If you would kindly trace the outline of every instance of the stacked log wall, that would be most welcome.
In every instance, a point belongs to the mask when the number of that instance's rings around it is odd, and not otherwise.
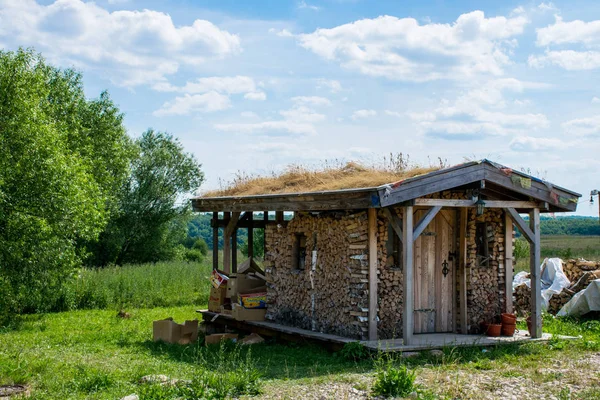
[[[467,309],[469,328],[470,332],[477,332],[482,322],[493,322],[496,317],[506,310],[505,297],[505,282],[506,276],[505,263],[504,222],[503,209],[485,209],[483,215],[477,217],[475,209],[468,209],[467,234]],[[478,260],[476,238],[478,222],[485,222],[486,226],[489,245],[489,259],[487,264]]]
[[[366,211],[352,213],[343,212],[314,214],[297,213],[292,220],[279,225],[267,225],[265,235],[266,244],[265,267],[268,290],[268,304],[267,319],[287,325],[359,339],[366,339],[368,331],[368,220]],[[467,234],[467,315],[470,331],[475,332],[482,321],[490,321],[505,310],[504,219],[502,209],[486,209],[483,215],[478,217],[472,207],[468,211]],[[402,337],[403,271],[401,266],[389,263],[386,244],[391,235],[395,235],[384,213],[379,211],[377,225],[378,285],[378,337],[382,339]],[[480,265],[477,259],[476,225],[479,220],[487,222],[490,247],[488,266]],[[306,236],[306,255],[305,266],[301,271],[293,268],[293,244],[297,233]],[[428,198],[462,199],[467,198],[465,192],[442,192]],[[459,280],[456,279],[456,300],[454,312],[457,321],[459,317]],[[317,253],[316,271],[311,271],[312,251],[315,247],[315,234]],[[398,216],[402,215],[398,207]]]
[[[297,213],[295,217],[285,225],[270,226],[266,227],[266,244],[265,267],[268,290],[268,303],[267,319],[287,325],[359,339],[366,339],[368,331],[368,224],[366,211],[352,214],[342,213],[331,213],[316,215]],[[305,267],[300,270],[293,268],[293,243],[297,234],[303,234],[306,238],[306,252]],[[316,244],[317,258],[315,272],[311,269],[312,253]]]

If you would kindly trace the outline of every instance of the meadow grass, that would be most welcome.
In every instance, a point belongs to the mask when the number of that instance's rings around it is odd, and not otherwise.
[[[310,387],[334,383],[355,383],[367,391],[372,384],[381,358],[376,354],[358,360],[345,358],[342,352],[332,353],[315,346],[268,342],[250,347],[228,346],[204,346],[200,342],[183,346],[152,342],[152,321],[171,316],[177,321],[198,318],[193,306],[146,309],[130,309],[131,319],[118,318],[113,310],[86,310],[23,316],[11,327],[0,331],[0,384],[27,384],[31,389],[33,399],[116,399],[132,393],[145,393],[142,399],[157,395],[153,388],[139,384],[140,377],[151,374],[165,374],[169,377],[230,387],[245,377],[247,369],[236,369],[235,364],[244,364],[260,374],[263,383],[254,386],[269,395],[283,394],[283,398],[296,398],[298,387]],[[406,359],[397,354],[393,356],[394,365],[406,365],[417,373],[424,390],[437,392],[437,397],[443,398],[452,389],[427,381],[426,377],[457,372],[496,374],[500,376],[517,376],[545,382],[552,377],[542,371],[544,367],[566,359],[576,360],[600,350],[600,323],[596,321],[577,321],[546,316],[544,322],[545,332],[578,336],[583,339],[572,341],[554,339],[547,344],[537,343],[491,347],[484,352],[481,348],[446,348],[442,357],[425,352],[418,357]],[[587,376],[589,384],[598,383],[596,378]],[[233,375],[222,378],[224,371],[232,371]],[[583,383],[580,390],[592,390]]]
[[[197,305],[206,303],[210,287],[209,278],[212,268],[207,259],[199,263],[185,262],[164,262],[149,264],[117,266],[95,269],[82,269],[76,278],[69,282],[65,289],[65,309],[126,309],[131,307],[144,308],[191,305]]]
[[[572,258],[584,258],[588,260],[600,260],[600,236],[590,236],[546,235],[541,237],[541,259],[557,257],[564,260]],[[523,258],[516,258],[515,273],[522,271],[529,271],[529,256],[525,254]]]

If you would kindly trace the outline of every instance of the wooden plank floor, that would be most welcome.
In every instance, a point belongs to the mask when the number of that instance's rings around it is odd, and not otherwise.
[[[317,343],[325,346],[333,350],[338,350],[342,348],[344,344],[357,341],[357,340],[335,335],[318,332],[284,325],[268,321],[238,321],[234,319],[229,315],[212,312],[205,310],[196,311],[202,315],[203,319],[206,323],[214,325],[225,326],[243,331],[256,333],[262,336],[273,337],[288,341]]]
[[[360,341],[369,349],[387,352],[395,352],[418,351],[451,347],[477,346],[481,347],[515,343],[522,343],[530,341],[547,341],[553,336],[546,333],[539,339],[532,339],[526,332],[521,332],[512,337],[489,337],[481,335],[467,335],[448,333],[424,334],[417,334],[413,336],[415,344],[407,346],[403,345],[402,339],[394,339],[370,341]],[[333,350],[340,350],[344,344],[357,341],[357,340],[335,335],[317,332],[284,325],[268,321],[237,321],[228,315],[202,310],[198,310],[207,324],[216,325],[248,332],[253,332],[262,336],[276,338],[288,341],[317,343],[325,346]],[[564,339],[576,339],[571,337],[560,336]]]
[[[371,349],[385,352],[402,351],[417,351],[435,349],[441,349],[445,347],[461,347],[472,346],[487,347],[513,343],[523,343],[531,341],[547,341],[553,336],[545,332],[541,338],[533,339],[525,332],[518,332],[512,337],[489,337],[482,335],[466,335],[450,333],[416,334],[413,336],[414,344],[410,345],[404,345],[402,339],[395,339],[372,341],[361,341],[362,344]],[[563,339],[575,339],[574,337],[560,336]]]

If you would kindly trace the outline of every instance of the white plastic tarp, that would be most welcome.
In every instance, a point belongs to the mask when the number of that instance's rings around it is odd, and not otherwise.
[[[559,294],[563,289],[568,287],[572,284],[564,273],[562,266],[562,260],[559,258],[552,258],[544,260],[540,267],[541,271],[541,282],[542,306],[542,310],[547,310],[549,303],[549,299],[555,294]],[[524,271],[515,274],[512,285],[514,293],[515,287],[525,284],[529,287],[531,287],[531,282],[530,278],[527,278],[528,273]]]
[[[593,280],[586,289],[575,294],[570,301],[566,303],[558,313],[557,316],[574,316],[576,317],[584,315],[592,311],[600,311],[600,279]]]

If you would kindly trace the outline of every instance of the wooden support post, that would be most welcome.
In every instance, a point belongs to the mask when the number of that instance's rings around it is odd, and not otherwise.
[[[232,250],[231,239],[237,229],[237,223],[240,217],[241,212],[235,212],[231,213],[224,212],[225,218],[228,222],[223,235],[224,244],[223,249],[223,269],[225,273],[231,273],[232,255]],[[235,258],[235,262],[237,262],[237,242],[235,245],[236,254]]]
[[[276,211],[276,220],[278,224],[282,224],[284,221],[284,212],[282,211]]]
[[[263,229],[263,259],[267,260],[266,259],[267,252],[266,247],[267,240],[266,233],[267,229],[267,224],[269,220],[269,213],[268,211],[264,211],[263,214],[263,220],[265,225]]]
[[[504,258],[505,272],[505,308],[507,313],[513,313],[513,295],[512,291],[513,271],[513,222],[509,213],[505,211],[504,225],[505,231],[504,244],[505,260]]]
[[[227,227],[223,229],[223,271],[228,274],[230,273],[231,257],[231,246],[230,237],[227,233]],[[223,215],[225,221],[229,224],[231,217],[231,212],[224,212]]]
[[[462,334],[468,334],[468,323],[467,292],[467,238],[466,240],[467,229],[468,209],[460,209],[459,232],[459,269],[458,267],[459,275],[458,279],[459,283],[459,298],[460,320],[460,328]]]
[[[370,341],[378,339],[377,328],[377,312],[378,304],[377,299],[378,295],[377,290],[377,282],[378,278],[377,273],[377,264],[378,259],[377,252],[377,239],[376,235],[377,231],[377,209],[373,208],[368,208],[368,237],[369,259],[369,300],[368,323],[368,337]]]
[[[530,228],[533,234],[533,239],[530,244],[530,265],[531,287],[531,313],[532,327],[531,338],[542,338],[542,323],[541,306],[542,300],[541,295],[540,246],[540,213],[538,208],[531,211],[529,216]]]
[[[233,273],[237,273],[237,264],[238,266],[237,259],[237,228],[235,228],[232,233],[231,238],[231,249],[232,253],[231,258],[231,272]]]
[[[218,224],[218,212],[213,212],[212,222],[213,232],[213,240],[212,242],[213,252],[212,256],[213,260],[213,268],[214,270],[218,269],[219,251],[219,244],[218,235],[219,231]]]
[[[408,206],[404,208],[403,223],[403,238],[402,242],[403,246],[403,268],[404,272],[403,287],[404,300],[403,304],[403,345],[411,345],[413,341],[414,323],[414,288],[413,284],[414,274],[413,265],[414,261],[413,252],[413,206]]]
[[[251,258],[253,257],[253,226],[254,226],[253,222],[254,222],[253,218],[253,214],[254,213],[250,212],[248,220],[249,220],[249,224],[247,236],[248,242],[248,257]]]

